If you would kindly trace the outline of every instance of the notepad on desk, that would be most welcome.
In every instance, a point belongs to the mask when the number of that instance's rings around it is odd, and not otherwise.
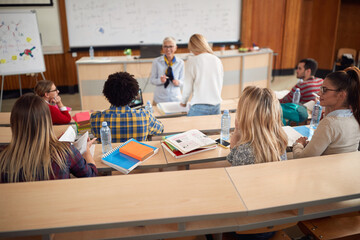
[[[137,166],[141,164],[153,156],[158,152],[158,148],[152,146],[138,141],[134,139],[130,139],[123,144],[113,149],[109,152],[103,155],[102,158],[103,163],[125,174],[127,174],[137,167]],[[143,152],[140,155],[140,151],[137,150],[141,148],[150,151],[147,153]],[[144,159],[141,161],[136,158]],[[150,152],[152,154],[147,154]],[[126,145],[131,144],[128,146]],[[125,152],[126,154],[122,153]],[[130,151],[130,156],[129,154]]]

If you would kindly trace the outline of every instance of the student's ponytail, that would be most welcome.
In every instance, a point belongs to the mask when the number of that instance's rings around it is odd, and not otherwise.
[[[348,77],[347,83],[348,83],[347,91],[348,97],[347,95],[348,103],[352,110],[353,114],[355,118],[359,124],[360,126],[360,70],[356,67],[350,67],[344,70],[347,73]]]

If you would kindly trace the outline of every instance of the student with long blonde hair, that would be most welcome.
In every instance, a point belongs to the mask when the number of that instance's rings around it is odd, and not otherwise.
[[[239,100],[237,109],[235,125],[235,130],[230,139],[231,147],[231,151],[227,158],[228,161],[234,166],[270,162],[284,160],[286,159],[287,136],[282,127],[282,114],[280,104],[272,90],[265,88],[261,88],[253,86],[249,86],[244,89]]]
[[[16,182],[46,180],[57,179],[70,178],[70,173],[77,177],[88,177],[97,175],[97,170],[93,159],[89,149],[91,144],[96,140],[88,141],[87,150],[82,156],[74,146],[58,141],[53,131],[49,108],[42,98],[31,93],[21,96],[15,103],[11,113],[10,121],[12,134],[12,138],[10,143],[0,154],[0,169],[1,177],[0,182]]]
[[[192,116],[209,115],[220,114],[221,93],[223,82],[223,78],[224,74],[223,70],[223,66],[220,59],[214,55],[212,50],[209,45],[204,36],[200,34],[193,34],[189,41],[188,48],[195,56],[190,56],[186,63],[183,90],[183,97],[181,102],[181,106],[185,106],[192,93],[191,106],[188,113],[188,116]]]

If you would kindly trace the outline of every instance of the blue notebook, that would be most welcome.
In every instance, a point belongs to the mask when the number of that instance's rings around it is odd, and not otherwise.
[[[136,167],[145,161],[153,156],[158,152],[158,148],[152,146],[138,141],[132,138],[127,141],[123,144],[113,149],[107,153],[102,156],[102,161],[107,165],[125,174],[127,174],[131,171]],[[133,141],[151,148],[154,149],[154,152],[151,156],[146,159],[142,161],[140,161],[136,159],[119,152],[119,149],[124,146],[131,141]]]
[[[310,131],[309,127],[307,126],[296,126],[298,127],[293,127],[294,129],[302,135],[308,138],[309,138],[311,134]]]

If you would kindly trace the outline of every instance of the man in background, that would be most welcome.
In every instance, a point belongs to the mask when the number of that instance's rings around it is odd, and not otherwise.
[[[300,99],[300,103],[304,104],[305,103],[312,100],[315,100],[316,96],[312,93],[318,93],[323,82],[323,79],[314,77],[317,70],[317,63],[314,59],[308,58],[300,60],[297,66],[296,73],[297,79],[301,79],[291,90],[286,96],[280,99],[280,103],[287,103],[292,102],[293,96],[297,88],[299,88],[301,96]]]

